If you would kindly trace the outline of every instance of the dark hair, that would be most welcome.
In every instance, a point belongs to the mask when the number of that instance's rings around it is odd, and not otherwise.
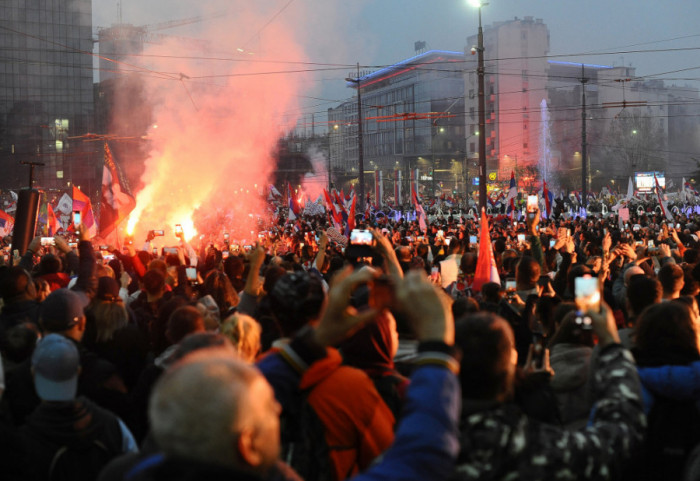
[[[665,293],[672,293],[681,289],[683,285],[684,274],[682,268],[676,264],[668,263],[659,270],[657,277],[658,281],[660,282]]]
[[[146,272],[142,280],[145,291],[150,295],[154,296],[162,292],[165,287],[165,275],[158,269],[151,269]]]
[[[459,347],[462,352],[461,366],[459,376],[465,398],[482,399],[492,400],[509,391],[512,380],[509,375],[512,371],[511,360],[512,350],[514,346],[513,333],[508,323],[498,316],[491,313],[481,312],[464,318],[456,323],[455,336],[455,345]]]
[[[454,320],[459,320],[464,316],[469,314],[473,314],[479,312],[480,308],[478,302],[474,298],[468,297],[458,297],[452,304],[452,312]]]
[[[204,280],[203,287],[202,296],[209,294],[215,301],[223,318],[231,308],[237,306],[239,302],[239,298],[228,277],[225,273],[217,270],[211,270],[206,276]]]
[[[644,366],[681,365],[700,360],[700,353],[698,349],[697,330],[691,309],[684,301],[669,301],[650,306],[643,311],[637,322],[635,347],[633,351],[638,364]]]
[[[39,330],[33,323],[22,323],[9,328],[6,332],[2,342],[2,352],[3,356],[7,361],[18,364],[30,358],[36,345],[39,335]],[[11,366],[6,365],[5,369]]]
[[[558,329],[555,331],[548,344],[550,350],[557,344],[571,344],[587,346],[592,348],[594,344],[593,338],[591,330],[584,330],[576,322],[578,315],[576,312],[571,311],[565,315],[560,324]]]
[[[19,266],[13,266],[3,271],[0,281],[0,293],[6,305],[19,300],[23,300],[27,298],[35,298],[36,294],[31,275],[23,268]]]
[[[61,260],[58,256],[51,254],[46,254],[41,257],[38,268],[38,274],[41,275],[53,274],[57,273],[61,270],[62,266]]]
[[[539,263],[533,258],[529,256],[523,256],[518,263],[516,267],[516,281],[519,286],[535,286],[540,276],[541,268]]]
[[[310,321],[318,317],[325,298],[322,285],[318,278],[303,271],[298,271],[284,276],[277,281],[269,295],[271,309],[279,323],[283,336],[290,337]]]
[[[166,335],[173,344],[179,343],[183,338],[192,333],[204,331],[204,321],[202,315],[196,307],[190,306],[184,306],[176,309],[170,316],[167,327]]]
[[[644,275],[635,275],[630,278],[627,290],[627,299],[634,315],[637,316],[647,307],[660,302],[663,294],[661,284],[655,279],[650,278]]]
[[[231,344],[229,339],[221,334],[208,331],[204,332],[196,332],[186,335],[181,341],[170,359],[172,362],[177,361],[183,358],[187,355],[198,350],[203,349],[223,346]]]

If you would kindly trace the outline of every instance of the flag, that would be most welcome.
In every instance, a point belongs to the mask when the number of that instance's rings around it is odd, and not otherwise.
[[[288,219],[291,220],[296,220],[300,213],[300,208],[294,191],[288,182],[288,204],[289,208]]]
[[[547,186],[546,181],[543,181],[543,195],[545,203],[545,206],[546,218],[549,218],[551,213],[551,209],[553,201],[553,194],[547,188]]]
[[[100,210],[100,236],[105,238],[114,230],[120,222],[126,218],[135,207],[136,202],[126,182],[116,164],[108,144],[105,141],[104,148],[104,161]]]
[[[517,188],[516,181],[514,175],[514,171],[512,171],[511,176],[509,190],[506,199],[506,203],[508,206],[508,210],[510,213],[512,219],[515,209],[515,200],[517,197]]]
[[[18,198],[18,194],[11,190],[9,192],[12,200],[9,202],[5,202],[6,207],[5,210],[8,213],[15,212],[16,210]]]
[[[417,219],[419,223],[420,230],[424,233],[427,231],[426,214],[421,204],[416,191],[412,183],[412,199],[413,201]]]
[[[73,197],[72,210],[81,212],[81,221],[88,230],[89,235],[92,237],[96,236],[97,232],[97,228],[90,198],[86,195],[77,187],[73,185]]]
[[[483,285],[489,282],[495,282],[500,284],[500,278],[493,253],[489,231],[488,218],[484,209],[482,208],[481,224],[480,229],[479,250],[472,288],[472,292],[476,293],[480,291]]]
[[[268,188],[269,190],[268,200],[269,200],[282,197],[282,195],[276,188],[273,184],[269,184]]]
[[[7,236],[11,234],[14,226],[14,218],[5,212],[0,209],[0,236]]]
[[[57,218],[51,204],[47,204],[47,220],[48,236],[52,237],[56,235],[57,233],[62,227]]]
[[[668,208],[666,200],[655,173],[654,174],[655,188],[659,205],[661,206],[662,214],[669,220],[673,220],[673,217]]]
[[[356,200],[356,195],[353,195],[349,211],[348,218],[348,230],[347,235],[349,239],[350,234],[350,230],[351,232],[355,227],[355,222]]]
[[[72,204],[73,202],[71,197],[65,192],[60,199],[55,210],[64,213],[62,214],[70,215],[72,212]]]
[[[334,204],[328,191],[324,187],[323,193],[327,206],[327,208],[331,216],[331,219],[336,229],[339,231],[341,230],[340,226],[342,225],[342,217],[336,208]]]

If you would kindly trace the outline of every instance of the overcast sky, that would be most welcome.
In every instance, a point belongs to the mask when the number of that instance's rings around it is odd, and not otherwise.
[[[307,112],[322,112],[353,94],[342,81],[356,61],[368,68],[391,64],[414,55],[414,41],[426,41],[429,48],[461,51],[465,48],[466,38],[477,31],[477,11],[462,0],[290,0],[254,0],[256,4],[269,7],[257,26],[236,24],[236,8],[248,8],[252,2],[230,0],[211,5],[209,0],[121,0],[123,22],[144,25],[208,14],[202,10],[203,4],[220,19],[222,4],[227,11],[226,20],[232,29],[252,29],[265,37],[267,22],[289,22],[302,33],[300,37],[309,62],[321,64],[313,69],[327,69],[340,63],[338,70],[316,71],[307,91],[300,93]],[[550,31],[550,55],[562,60],[610,65],[633,65],[641,76],[658,75],[671,83],[700,85],[700,0],[669,0],[663,1],[633,0],[493,0],[482,11],[484,24],[529,16],[542,19]],[[118,21],[118,0],[93,0],[94,28],[108,26]],[[196,24],[162,31],[173,35],[202,37],[206,35],[208,19]],[[601,56],[577,55],[588,52],[606,52]],[[222,51],[235,51],[235,45],[221,46]],[[329,100],[324,102],[306,97]]]

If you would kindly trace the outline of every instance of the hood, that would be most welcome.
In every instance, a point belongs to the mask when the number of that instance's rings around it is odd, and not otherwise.
[[[563,391],[572,390],[580,387],[587,382],[589,367],[592,351],[592,347],[561,343],[554,346],[550,354],[550,365],[554,371],[554,375],[551,381],[551,386],[554,391]]]
[[[42,437],[59,445],[78,446],[87,446],[99,435],[98,426],[93,421],[93,414],[94,404],[85,398],[79,398],[73,401],[61,402],[42,402],[27,419],[26,429],[39,432]]]

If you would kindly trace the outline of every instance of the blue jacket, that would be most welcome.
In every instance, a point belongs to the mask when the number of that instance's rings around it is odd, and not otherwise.
[[[700,360],[687,365],[671,365],[656,367],[639,367],[638,371],[642,386],[642,393],[644,402],[645,412],[648,413],[653,404],[653,393],[661,393],[666,397],[679,400],[700,400]]]

